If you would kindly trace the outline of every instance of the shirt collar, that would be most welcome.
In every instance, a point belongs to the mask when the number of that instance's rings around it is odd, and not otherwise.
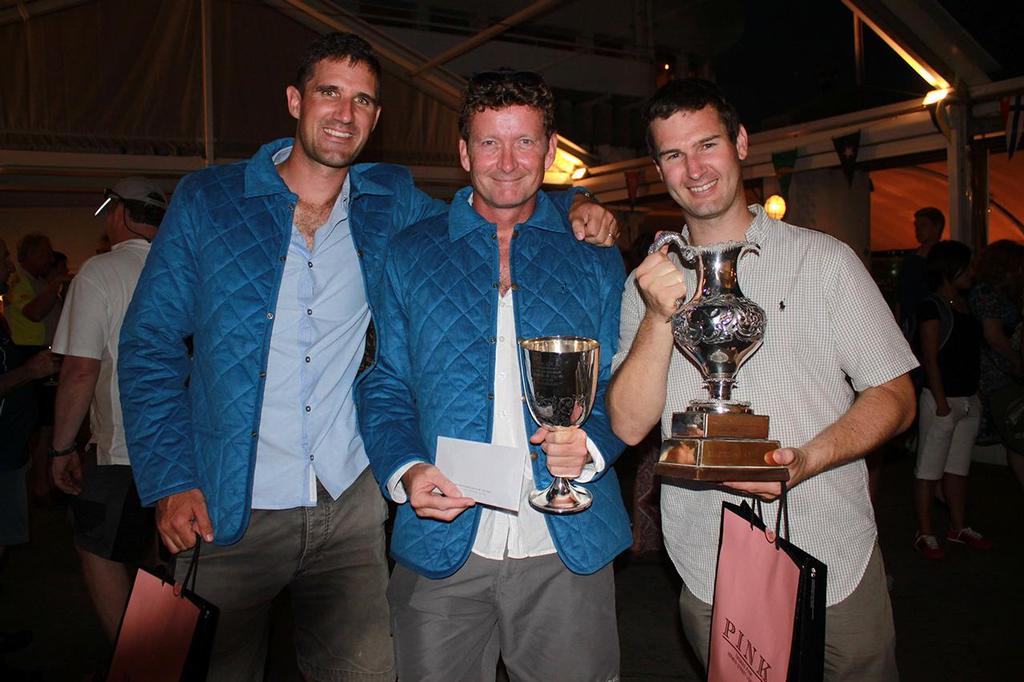
[[[286,194],[295,197],[284,182],[277,170],[276,166],[288,158],[294,145],[294,138],[280,138],[262,146],[254,156],[246,169],[245,182],[245,194],[246,198],[279,194]],[[353,164],[346,175],[346,186],[350,186],[349,195],[351,199],[364,194],[375,195],[391,195],[393,191],[368,177],[367,171],[376,164]]]
[[[745,233],[745,239],[750,242],[761,244],[769,233],[771,225],[777,221],[769,217],[760,204],[751,204],[746,208],[753,217],[753,221],[747,229]],[[689,226],[685,224],[681,231],[682,236],[689,241]]]
[[[277,171],[274,160],[279,153],[287,149],[289,154],[293,143],[292,138],[280,138],[262,146],[252,158],[245,171],[245,197],[249,198],[279,194],[287,194],[294,197]],[[286,153],[283,158],[288,158]]]
[[[448,218],[449,224],[449,236],[452,241],[462,238],[471,232],[484,226],[494,227],[494,223],[488,221],[478,213],[471,203],[473,189],[471,185],[460,189],[452,200]],[[552,232],[567,232],[571,229],[566,217],[555,205],[545,192],[541,190],[537,192],[535,207],[532,213],[520,226],[540,229]]]
[[[141,246],[143,245],[148,246],[152,243],[142,238],[134,238],[125,240],[111,246],[111,252],[123,248],[130,248],[136,246]]]

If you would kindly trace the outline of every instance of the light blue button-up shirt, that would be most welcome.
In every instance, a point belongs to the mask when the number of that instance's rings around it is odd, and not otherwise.
[[[253,509],[282,509],[316,505],[316,480],[336,499],[369,464],[358,430],[352,387],[364,350],[366,333],[370,319],[362,273],[348,218],[350,183],[348,177],[326,223],[317,230],[312,251],[307,246],[304,236],[293,226],[275,312],[260,423],[252,499]],[[274,164],[283,162],[291,151],[289,146],[274,156]]]

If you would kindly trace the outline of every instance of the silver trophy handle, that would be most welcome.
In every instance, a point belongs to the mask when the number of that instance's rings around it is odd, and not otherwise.
[[[659,250],[668,244],[676,246],[684,263],[689,266],[697,268],[697,281],[702,282],[703,264],[700,258],[698,249],[688,243],[681,233],[665,232],[656,238],[649,250],[649,255]],[[684,297],[676,300],[676,312],[680,311],[687,302]],[[690,301],[696,295],[696,291],[690,293]]]

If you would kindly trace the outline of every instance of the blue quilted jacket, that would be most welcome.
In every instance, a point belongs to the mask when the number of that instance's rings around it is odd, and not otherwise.
[[[264,146],[250,161],[198,171],[181,180],[154,244],[122,327],[118,372],[128,447],[141,500],[147,505],[169,495],[197,487],[204,493],[218,544],[230,544],[240,539],[248,523],[264,381],[274,314],[297,198],[281,180],[271,160],[274,153],[293,142],[285,138]],[[377,308],[386,244],[399,230],[445,210],[445,205],[416,190],[406,168],[381,164],[360,164],[350,168],[350,220],[371,311]],[[193,336],[194,358],[188,357],[184,339]]]
[[[455,196],[448,215],[430,218],[395,237],[389,250],[378,313],[378,365],[358,383],[357,394],[362,436],[375,476],[384,486],[395,471],[410,461],[434,458],[438,435],[487,442],[491,441],[499,263],[496,226],[483,219],[466,201],[471,188],[464,188]],[[608,467],[586,486],[595,496],[591,509],[575,515],[545,517],[560,558],[571,571],[587,575],[601,568],[631,543],[630,529],[612,464],[624,446],[611,432],[603,402],[618,335],[619,306],[624,274],[619,251],[577,243],[567,223],[542,191],[532,217],[519,227],[511,245],[511,273],[516,298],[515,313],[517,336],[574,335],[597,338],[601,345],[600,381],[595,409],[583,428],[605,456]],[[431,579],[451,575],[464,563],[471,550],[482,510],[473,506],[450,523],[418,518],[409,504],[401,504],[395,521],[391,550],[396,560]],[[542,449],[532,445],[534,480],[543,487],[551,481]],[[529,434],[536,428],[524,404],[524,414]]]

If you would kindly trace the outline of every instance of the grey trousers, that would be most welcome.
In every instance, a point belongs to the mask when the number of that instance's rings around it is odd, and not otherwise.
[[[886,585],[884,566],[879,547],[876,542],[861,582],[846,599],[826,609],[825,682],[897,682],[899,678],[895,658],[895,635],[891,605]],[[683,629],[690,644],[706,669],[709,649],[712,607],[694,596],[684,584],[680,596],[680,611]]]
[[[318,484],[317,507],[276,510],[254,510],[244,537],[233,546],[203,545],[200,557],[195,592],[221,608],[208,679],[212,682],[249,682],[262,680],[267,649],[272,600],[288,586],[294,619],[294,636],[298,666],[307,679],[321,681],[389,682],[395,679],[386,595],[387,569],[383,526],[388,509],[368,468],[336,501]],[[192,552],[186,552],[176,561],[175,578],[181,581],[190,563]]]
[[[483,682],[494,681],[499,654],[512,681],[606,682],[619,679],[619,653],[612,565],[607,566],[591,576],[571,573],[555,554],[525,559],[489,560],[471,554],[465,565],[450,577],[437,580],[426,578],[397,564],[388,589],[396,647],[398,672],[401,682]]]

